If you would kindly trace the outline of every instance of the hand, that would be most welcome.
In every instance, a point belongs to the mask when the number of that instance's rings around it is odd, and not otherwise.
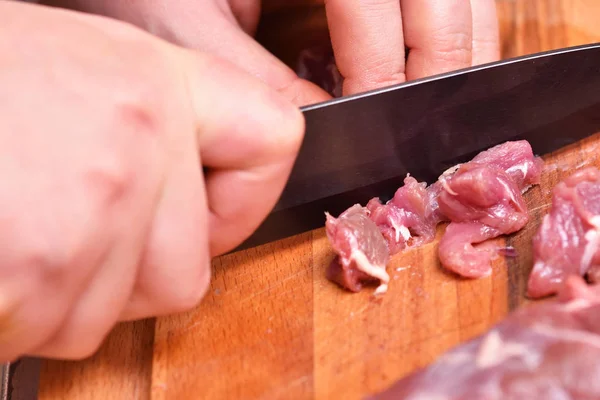
[[[499,36],[495,0],[325,0],[331,38],[337,65],[344,79],[343,94],[351,94],[412,80],[497,60],[499,56]],[[409,50],[407,59],[404,47]]]
[[[43,3],[107,16],[132,23],[171,42],[188,48],[207,52],[229,61],[271,86],[297,105],[311,104],[331,98],[326,92],[310,82],[301,79],[287,66],[264,48],[252,38],[258,24],[260,9],[260,0],[139,0],[133,1],[111,0],[47,0]]]
[[[494,0],[324,0],[337,65],[344,79],[343,95],[348,95],[402,82],[496,60],[499,56],[498,24]],[[175,2],[164,0],[117,1],[113,0],[51,0],[54,4],[109,16],[131,22],[164,38],[185,47],[211,52],[232,62],[258,77],[300,106],[328,99],[329,95],[302,79],[252,39],[259,18],[260,0],[188,0]],[[409,50],[408,60],[405,59],[405,45]]]
[[[0,236],[0,362],[24,355],[78,359],[92,354],[116,321],[171,313],[189,309],[198,303],[208,286],[210,256],[227,251],[248,237],[273,207],[285,183],[302,138],[303,120],[298,109],[269,87],[226,62],[171,45],[131,26],[104,18],[14,2],[0,1]],[[202,166],[210,171],[204,176]]]

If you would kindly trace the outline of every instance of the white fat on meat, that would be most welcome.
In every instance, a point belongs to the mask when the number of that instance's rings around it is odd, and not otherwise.
[[[443,394],[428,392],[424,392],[426,393],[419,393],[415,395],[410,396],[407,400],[451,400],[449,397]]]
[[[442,173],[438,178],[438,180],[449,175],[451,175],[455,173],[460,167],[463,164],[461,163],[460,163],[449,168]]]
[[[557,339],[561,341],[565,341],[576,342],[595,347],[600,349],[600,335],[594,333],[566,328],[555,327],[543,324],[535,324],[532,328],[532,330],[539,334]]]
[[[526,177],[528,172],[529,162],[525,161],[527,162],[525,162],[521,164],[515,165],[507,169],[506,172],[509,173],[514,171],[518,171],[522,172],[524,178],[525,177]]]
[[[531,368],[535,368],[539,363],[539,356],[528,347],[520,343],[512,342],[504,342],[498,330],[491,330],[485,337],[480,345],[475,361],[478,368],[489,368],[500,364],[512,357],[519,357]]]
[[[508,184],[504,181],[500,179],[497,179],[497,180],[503,187],[508,195],[509,195],[510,199],[514,205],[517,205],[518,204]],[[521,211],[523,211],[522,208]]]
[[[355,262],[358,269],[372,277],[379,279],[381,283],[374,293],[379,294],[387,292],[387,286],[389,282],[389,276],[385,269],[385,265],[382,266],[374,265],[370,262],[364,253],[360,250],[355,249],[351,253],[349,260]]]
[[[563,305],[563,310],[567,312],[572,312],[580,310],[589,307],[591,304],[589,300],[584,298],[579,298],[568,302]]]
[[[445,178],[441,176],[439,180],[441,184],[443,189],[450,194],[454,196],[458,195],[458,193],[452,190],[449,186]]]
[[[395,233],[395,238],[396,242],[400,242],[400,235],[406,241],[408,241],[411,237],[411,236],[410,232],[406,226],[402,225],[397,225],[393,219],[390,219],[390,221]]]
[[[587,242],[582,255],[580,267],[580,273],[583,275],[589,268],[591,264],[593,258],[597,251],[600,246],[600,216],[596,215],[587,221],[593,228],[587,231],[584,236]]]

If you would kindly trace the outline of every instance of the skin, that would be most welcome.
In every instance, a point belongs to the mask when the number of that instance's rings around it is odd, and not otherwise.
[[[210,258],[232,249],[250,235],[271,210],[283,188],[302,139],[305,124],[297,106],[329,99],[328,93],[302,79],[253,39],[261,6],[258,0],[136,0],[61,0],[46,4],[87,13],[0,0],[0,163],[2,195],[0,199],[0,345],[0,362],[26,355],[77,360],[93,354],[116,322],[186,311],[200,303],[210,281]],[[336,61],[344,79],[344,95],[498,59],[497,25],[494,0],[326,0],[326,9]],[[411,50],[406,60],[404,46]]]
[[[71,359],[86,357],[93,353],[117,321],[178,312],[195,307],[206,291],[210,277],[210,256],[232,248],[249,235],[272,208],[288,176],[303,135],[304,123],[300,110],[273,89],[224,60],[171,45],[129,25],[105,18],[0,0],[0,172],[0,244],[0,361],[12,360],[24,354]]]
[[[345,80],[342,94],[347,95],[436,74],[497,60],[499,56],[499,36],[495,0],[322,0],[325,4],[331,39],[338,67]],[[298,78],[294,72],[266,50],[252,38],[259,21],[261,0],[147,0],[125,1],[103,0],[51,0],[51,4],[108,16],[130,22],[181,46],[209,52],[232,62],[277,90],[297,105],[305,105],[329,99],[329,95],[310,83]],[[405,45],[411,51],[405,62]],[[287,0],[268,0],[273,3]]]

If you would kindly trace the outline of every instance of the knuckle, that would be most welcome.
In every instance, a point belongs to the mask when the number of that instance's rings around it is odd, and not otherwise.
[[[437,57],[443,60],[450,61],[457,61],[470,63],[471,59],[472,43],[471,36],[467,33],[450,26],[438,31],[433,38],[434,45],[432,46]]]
[[[50,235],[44,235],[44,240],[31,240],[24,253],[25,259],[23,263],[23,270],[32,271],[37,271],[39,274],[37,282],[42,282],[46,285],[57,285],[63,282],[69,272],[70,268],[76,260],[76,250],[71,247],[62,245],[60,237],[50,237]]]
[[[88,169],[85,175],[84,179],[90,192],[96,194],[103,206],[110,206],[123,199],[126,195],[134,183],[135,177],[134,171],[125,157],[119,157],[115,155],[104,157],[99,157],[99,162]]]
[[[134,87],[129,90],[128,98],[116,100],[114,106],[115,121],[118,127],[123,127],[133,134],[135,138],[144,137],[153,137],[157,135],[160,130],[158,120],[154,111],[155,108],[150,99],[154,94],[155,89],[143,82],[139,82],[138,87]]]

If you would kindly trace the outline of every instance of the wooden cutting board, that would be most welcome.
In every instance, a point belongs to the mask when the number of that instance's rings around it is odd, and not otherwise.
[[[181,315],[118,325],[94,358],[77,362],[45,361],[41,370],[40,399],[334,399],[357,399],[385,388],[399,378],[431,362],[442,352],[486,330],[509,312],[525,302],[523,295],[531,265],[531,239],[543,215],[549,208],[551,188],[573,170],[584,165],[600,165],[599,141],[595,138],[547,157],[547,167],[540,185],[526,195],[532,221],[519,233],[500,240],[516,248],[519,256],[508,261],[497,259],[491,277],[477,280],[466,280],[447,273],[439,265],[436,254],[437,242],[395,257],[388,268],[392,276],[389,291],[381,300],[374,300],[371,288],[356,295],[343,291],[325,279],[324,270],[333,256],[322,229],[214,260],[212,285],[207,296],[197,309]],[[600,41],[600,0],[497,0],[501,25],[502,57],[508,57],[567,46]],[[319,1],[297,0],[284,7],[275,7],[267,1],[271,17],[260,29],[289,27],[279,39],[263,41],[290,63],[302,40],[318,38],[327,27]],[[316,33],[311,36],[304,31],[308,26]]]

